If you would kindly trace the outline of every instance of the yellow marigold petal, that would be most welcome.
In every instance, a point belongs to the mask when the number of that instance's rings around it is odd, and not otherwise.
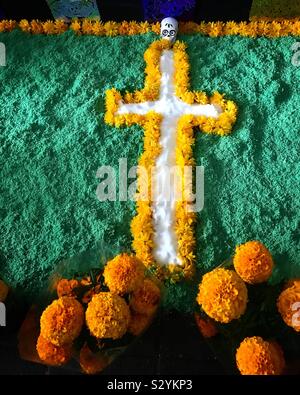
[[[240,277],[232,270],[221,268],[217,268],[203,276],[202,280],[199,286],[199,292],[197,298],[198,303],[209,317],[222,323],[228,323],[233,320],[239,318],[246,310],[248,295],[246,286]]]
[[[151,323],[153,319],[153,315],[140,314],[135,312],[131,312],[131,318],[128,330],[128,332],[135,336],[138,336],[144,332],[148,327]]]
[[[41,335],[47,340],[58,346],[70,343],[79,336],[84,322],[84,313],[83,306],[73,297],[64,296],[52,302],[44,311],[41,317],[40,323],[41,325]]]
[[[280,314],[283,320],[288,326],[292,327],[295,331],[300,332],[300,317],[299,313],[300,309],[300,288],[297,281],[295,284],[289,287],[282,291],[278,298],[277,303],[277,307]]]
[[[250,241],[236,247],[235,254],[233,260],[234,267],[236,271],[243,280],[248,283],[253,284],[264,282],[268,280],[271,276],[274,265],[272,257],[269,251],[261,242],[257,241]]]
[[[5,283],[5,282],[0,279],[0,302],[5,302],[6,299],[9,292],[9,288]]]
[[[87,374],[91,375],[100,373],[108,365],[109,361],[109,359],[104,355],[101,352],[95,353],[92,352],[86,343],[85,343],[83,347],[81,348],[79,357],[79,361],[82,371]]]

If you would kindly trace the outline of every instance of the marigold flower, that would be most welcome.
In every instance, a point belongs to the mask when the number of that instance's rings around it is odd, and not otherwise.
[[[5,282],[0,279],[0,302],[4,302],[6,299],[9,291],[9,287],[5,284]]]
[[[150,279],[146,278],[140,287],[133,292],[130,299],[130,307],[137,313],[149,315],[153,314],[156,310],[158,306],[160,299],[161,292],[159,287]]]
[[[210,338],[215,336],[218,332],[218,331],[214,323],[210,320],[206,320],[202,318],[201,317],[199,314],[195,314],[195,319],[197,326],[201,333],[204,338]]]
[[[70,29],[74,31],[74,33],[79,34],[77,35],[81,34],[81,22],[78,20],[76,19],[71,23],[70,28]]]
[[[268,280],[271,275],[274,266],[272,257],[270,253],[266,247],[262,243],[258,241],[250,241],[236,247],[235,255],[233,260],[234,266],[236,271],[243,280],[248,283],[253,284],[260,283]]]
[[[58,281],[57,286],[57,293],[58,297],[67,296],[76,296],[74,289],[78,287],[80,285],[79,284],[78,280],[74,279],[69,280],[67,279],[62,279]]]
[[[64,20],[58,19],[59,20],[55,20],[55,32],[58,34],[60,34],[64,32],[68,29],[68,25],[67,24]]]
[[[40,323],[41,325],[41,335],[47,340],[58,346],[70,343],[79,336],[81,330],[84,322],[84,313],[83,306],[73,297],[64,296],[54,301],[45,309],[41,317]]]
[[[284,289],[286,289],[290,287],[295,286],[296,288],[300,288],[300,278],[293,278],[295,279],[291,279],[286,282]]]
[[[36,347],[39,357],[45,364],[53,366],[60,366],[68,363],[71,358],[72,354],[72,344],[65,344],[61,346],[57,346],[50,342],[40,335],[38,339]]]
[[[92,288],[86,292],[84,294],[82,298],[82,303],[87,304],[89,303],[94,295],[100,292],[101,288],[101,286],[100,285],[96,285],[96,286]]]
[[[80,351],[79,362],[82,369],[84,373],[92,375],[95,374],[100,373],[107,366],[109,362],[108,358],[99,352],[97,353],[93,353],[90,349],[86,343],[83,346]]]
[[[127,331],[130,319],[130,310],[124,299],[117,295],[110,292],[101,292],[101,293],[94,295],[86,310],[86,323],[92,335],[99,339],[106,338],[118,339],[122,337]]]
[[[247,303],[247,289],[245,284],[237,274],[232,270],[221,268],[217,268],[203,276],[202,281],[199,286],[199,292],[197,297],[197,301],[207,315],[215,320],[226,324],[234,319],[237,319],[245,312]]]
[[[139,336],[142,333],[148,328],[151,323],[153,319],[153,315],[140,314],[133,311],[131,314],[131,317],[129,325],[128,332],[135,336]]]
[[[124,253],[117,256],[106,264],[103,275],[105,280],[106,285],[108,286],[111,292],[121,295],[131,292],[138,288],[142,284],[144,277],[144,273],[145,269],[143,265],[139,259]]]
[[[292,327],[295,331],[300,332],[300,317],[299,313],[300,307],[300,288],[297,282],[296,284],[282,291],[278,298],[277,303],[277,307],[280,314],[283,320],[288,326]]]
[[[276,343],[265,341],[260,337],[256,336],[250,337],[244,339],[237,350],[236,355],[236,361],[238,369],[242,375],[278,375],[282,374],[285,364],[284,356],[280,346]]]
[[[21,358],[31,362],[42,363],[38,355],[36,347],[38,338],[40,335],[40,315],[37,306],[32,305],[27,313],[23,322],[22,323],[18,333],[18,351]]]
[[[55,26],[55,22],[53,21],[48,20],[48,21],[42,23],[44,32],[46,34],[54,34],[56,33]]]

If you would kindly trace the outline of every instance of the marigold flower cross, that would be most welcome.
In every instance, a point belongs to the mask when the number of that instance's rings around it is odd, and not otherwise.
[[[145,184],[154,186],[155,198],[148,193],[148,199],[137,200],[137,216],[132,220],[133,247],[138,257],[149,267],[155,267],[158,275],[171,275],[175,279],[192,276],[195,241],[193,231],[196,216],[195,212],[187,210],[188,201],[183,199],[178,201],[175,190],[171,191],[167,198],[161,188],[167,181],[166,169],[177,167],[183,170],[184,166],[194,166],[192,147],[194,142],[193,127],[199,126],[204,133],[229,134],[236,119],[237,107],[232,101],[224,100],[223,96],[216,91],[209,99],[204,92],[189,91],[189,64],[184,44],[177,41],[172,50],[167,39],[151,43],[144,56],[146,63],[144,89],[131,93],[127,92],[122,96],[116,89],[107,90],[105,122],[115,126],[138,124],[144,127],[144,152],[139,161],[139,166],[155,177],[146,177],[142,171],[138,169],[138,190],[144,190]],[[181,183],[182,190],[187,187],[188,182],[184,179]]]

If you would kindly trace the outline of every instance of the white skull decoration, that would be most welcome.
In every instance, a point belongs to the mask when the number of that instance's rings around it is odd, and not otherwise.
[[[176,19],[169,17],[165,18],[161,21],[161,38],[169,40],[172,44],[175,42],[178,30],[178,23]]]

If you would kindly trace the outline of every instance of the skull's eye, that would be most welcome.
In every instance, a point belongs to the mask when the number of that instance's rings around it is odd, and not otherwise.
[[[170,35],[174,37],[176,33],[176,31],[174,30],[170,30]]]
[[[168,34],[168,30],[163,30],[162,33],[163,36],[167,36]]]

